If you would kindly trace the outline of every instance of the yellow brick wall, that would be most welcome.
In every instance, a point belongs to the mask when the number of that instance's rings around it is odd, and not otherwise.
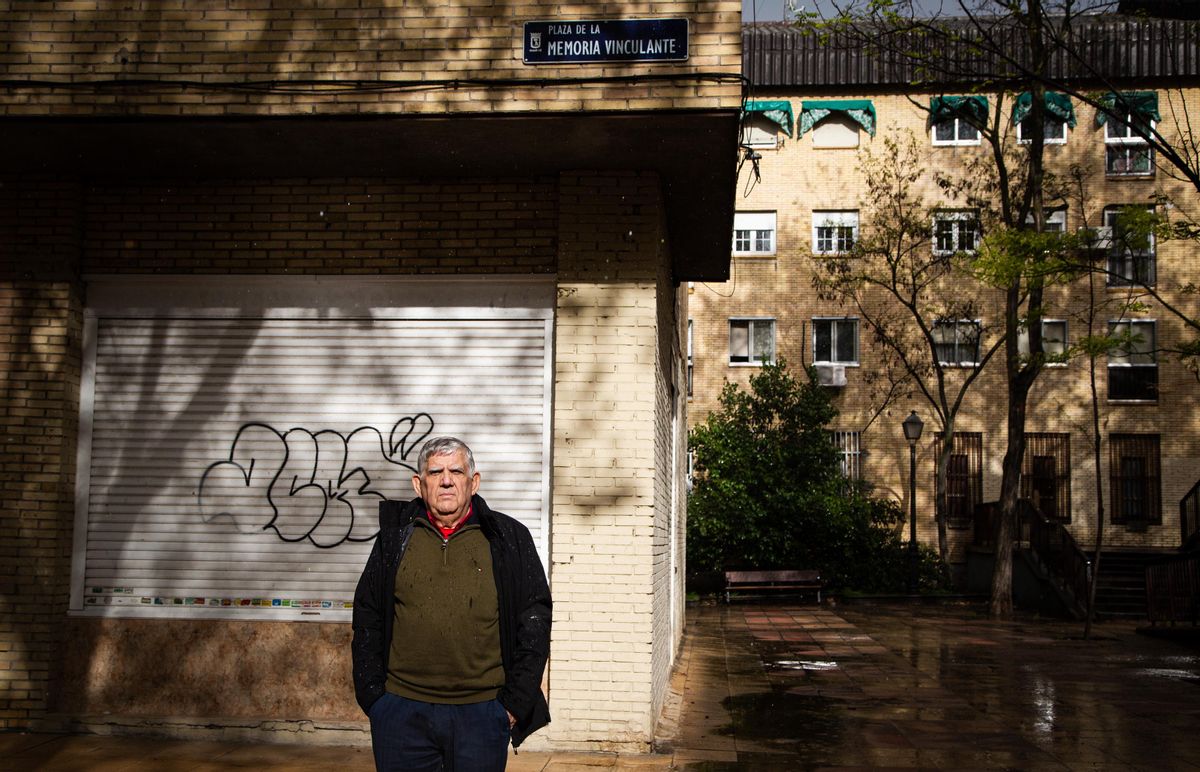
[[[63,637],[61,621],[68,603],[76,424],[75,410],[79,393],[80,292],[72,274],[78,251],[78,186],[39,179],[19,188],[12,185],[0,185],[0,501],[0,683],[0,729],[19,728],[47,709],[60,664],[56,656]]]
[[[656,416],[662,410],[658,397],[658,287],[662,261],[657,179],[653,175],[564,175],[560,200],[559,296],[556,323],[553,518],[551,551],[555,617],[550,672],[551,703],[554,720],[545,739],[560,747],[585,749],[648,748],[653,726],[654,575],[656,510]]]
[[[151,273],[164,270],[201,274],[285,272],[292,274],[553,273],[555,262],[555,179],[460,179],[452,181],[337,179],[304,180],[146,181],[92,186],[82,215],[87,234],[83,265],[85,273]]]
[[[372,0],[351,4],[265,0],[205,0],[201,2],[111,2],[102,0],[8,2],[0,23],[0,67],[6,79],[56,81],[74,88],[21,88],[0,94],[0,115],[264,115],[298,113],[406,113],[683,109],[736,106],[742,93],[736,81],[719,84],[691,77],[698,73],[740,74],[740,6],[733,0],[695,0],[688,2],[579,3],[406,0]],[[682,63],[528,66],[522,63],[523,23],[535,20],[637,18],[687,18],[690,24],[690,59]],[[646,75],[680,75],[680,80],[649,83],[557,83],[561,80]],[[189,81],[187,85],[83,86],[94,81]],[[513,79],[549,79],[549,83],[503,84]],[[299,81],[281,90],[264,88],[275,81]],[[349,91],[350,81],[369,81],[371,88]]]
[[[5,451],[0,459],[0,486],[5,504],[0,512],[0,653],[0,729],[20,727],[46,709],[59,664],[55,654],[62,639],[61,619],[68,602],[69,548],[72,523],[75,417],[63,406],[78,399],[78,347],[81,328],[77,293],[72,284],[0,281],[0,433]]]
[[[885,137],[915,136],[921,151],[921,192],[929,205],[964,206],[936,186],[935,170],[961,174],[987,147],[931,147],[925,113],[900,95],[865,95],[873,99],[879,119],[876,137],[860,131],[860,149],[814,149],[811,134],[785,140],[777,150],[762,150],[761,182],[753,181],[749,163],[742,168],[737,194],[738,211],[777,211],[777,253],[771,258],[735,257],[730,281],[718,284],[695,283],[690,298],[694,330],[695,386],[688,417],[692,426],[714,408],[723,382],[745,384],[755,368],[728,365],[728,318],[740,316],[775,317],[777,352],[795,365],[812,361],[812,317],[858,314],[818,298],[813,287],[812,218],[813,210],[859,210],[863,231],[872,227],[861,162],[864,152],[882,154]],[[1161,434],[1163,523],[1142,534],[1132,534],[1122,526],[1106,528],[1106,542],[1113,546],[1174,546],[1179,543],[1178,500],[1200,476],[1200,390],[1193,375],[1165,354],[1159,361],[1160,398],[1156,405],[1108,403],[1104,358],[1098,368],[1103,437],[1114,431]],[[899,423],[914,408],[927,423],[918,461],[919,540],[930,543],[937,541],[932,513],[934,416],[927,403],[915,396],[904,398],[875,418],[882,399],[872,379],[880,372],[880,354],[865,326],[859,336],[861,366],[847,368],[848,386],[837,393],[836,404],[841,412],[834,429],[863,430],[864,475],[907,506],[908,451]],[[1194,215],[1200,207],[1196,191],[1161,169],[1150,179],[1105,177],[1103,128],[1096,125],[1094,109],[1076,103],[1077,126],[1069,132],[1067,144],[1046,147],[1047,166],[1063,175],[1072,164],[1088,169],[1083,209],[1073,199],[1068,206],[1068,229],[1099,224],[1103,206],[1148,202],[1156,192],[1170,195],[1180,210]],[[1092,544],[1095,496],[1091,460],[1086,360],[1074,360],[1065,367],[1046,369],[1035,386],[1029,405],[1027,431],[1071,432],[1073,532],[1082,544]],[[957,430],[984,432],[984,501],[997,499],[1005,440],[1005,392],[1002,360],[992,361],[966,398]],[[1158,244],[1158,286],[1193,319],[1200,316],[1200,299],[1171,289],[1194,280],[1194,247],[1174,240]],[[1085,332],[1078,315],[1087,285],[1079,282],[1048,291],[1046,317],[1067,319],[1072,342]],[[1177,136],[1170,110],[1180,115],[1200,108],[1200,91],[1159,92],[1164,135]],[[1156,318],[1160,344],[1168,346],[1189,335],[1182,324],[1153,301],[1134,317]],[[978,291],[985,325],[1002,324],[1002,306],[997,293]],[[755,98],[789,98],[798,116],[803,98],[794,94],[758,94]],[[1110,510],[1107,446],[1102,457],[1106,510]],[[973,290],[960,282],[943,290],[961,297]],[[1114,298],[1123,292],[1102,287],[1099,295]],[[1006,101],[1001,114],[1007,118],[1012,101]],[[989,98],[992,115],[997,110],[995,96]],[[959,532],[954,538],[963,543],[970,535]],[[827,98],[864,98],[860,93]]]
[[[652,592],[653,602],[652,715],[657,717],[668,690],[670,671],[681,636],[684,593],[683,581],[685,564],[681,540],[686,530],[686,490],[685,485],[686,419],[684,414],[686,391],[682,366],[686,343],[680,321],[687,313],[681,303],[687,296],[671,279],[668,260],[664,255],[659,258],[659,273],[657,285],[657,359],[655,369],[656,412],[655,417],[655,483],[654,490],[655,510],[652,563]]]

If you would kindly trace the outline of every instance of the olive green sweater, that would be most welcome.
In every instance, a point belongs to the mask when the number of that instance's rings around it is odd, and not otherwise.
[[[465,704],[494,699],[505,678],[501,658],[498,603],[489,544],[478,525],[468,524],[445,540],[427,520],[418,520],[396,575],[392,637],[388,665],[387,691],[411,699],[442,704]]]

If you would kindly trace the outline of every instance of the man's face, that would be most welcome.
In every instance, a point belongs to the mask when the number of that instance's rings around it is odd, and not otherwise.
[[[415,492],[421,497],[437,519],[449,525],[464,517],[469,510],[471,497],[477,492],[480,482],[480,474],[469,474],[465,451],[460,450],[454,453],[430,456],[424,474],[414,475],[412,479]]]

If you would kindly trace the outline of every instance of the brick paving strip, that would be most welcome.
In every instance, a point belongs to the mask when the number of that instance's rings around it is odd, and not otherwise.
[[[672,752],[676,768],[697,770],[907,768],[950,769],[1177,769],[1200,770],[1200,651],[1137,635],[1129,623],[1102,624],[1094,641],[1079,641],[1081,626],[1042,620],[996,623],[970,608],[856,607],[838,611],[812,606],[733,605],[689,607],[688,631],[660,732],[660,750]]]

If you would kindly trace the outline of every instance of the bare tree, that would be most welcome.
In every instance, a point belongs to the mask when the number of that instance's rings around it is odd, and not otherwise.
[[[834,255],[815,255],[814,285],[820,297],[853,306],[877,344],[881,369],[867,375],[877,415],[901,397],[915,392],[930,405],[941,431],[935,482],[935,504],[939,556],[948,563],[948,468],[954,444],[956,418],[969,391],[1004,340],[974,321],[980,318],[980,299],[963,292],[947,292],[947,286],[969,278],[954,263],[955,244],[933,244],[934,207],[929,206],[920,192],[925,166],[915,136],[884,136],[882,153],[862,152],[860,163],[867,187],[861,206],[864,216],[858,241],[849,249]],[[966,358],[946,352],[961,346],[970,354]],[[993,341],[982,351],[983,339]]]
[[[1061,16],[1073,19],[1075,6],[1070,0],[1045,3],[1041,0],[959,1],[963,19],[918,19],[909,0],[876,0],[865,4],[850,3],[841,16],[818,26],[825,31],[874,49],[883,60],[900,63],[926,82],[963,84],[998,95],[996,112],[986,120],[965,113],[963,117],[976,126],[987,150],[958,177],[943,176],[937,183],[951,197],[978,211],[984,237],[977,251],[957,253],[957,267],[1003,297],[1003,326],[994,345],[1003,345],[1007,442],[1003,462],[990,611],[994,617],[1008,617],[1012,611],[1012,544],[1016,533],[1027,407],[1031,391],[1046,362],[1042,339],[1043,302],[1047,286],[1076,277],[1075,264],[1067,258],[1067,242],[1061,235],[1045,233],[1047,185],[1053,183],[1044,166],[1045,127],[1048,119],[1046,85],[1056,38],[1052,31]],[[1011,122],[1004,115],[1005,96],[1020,93],[1028,111],[1021,124],[1026,131],[1026,142],[1014,143]],[[1029,353],[1021,353],[1017,337],[1024,330]],[[1020,69],[1008,64],[1019,58]],[[984,16],[982,8],[995,12]]]

